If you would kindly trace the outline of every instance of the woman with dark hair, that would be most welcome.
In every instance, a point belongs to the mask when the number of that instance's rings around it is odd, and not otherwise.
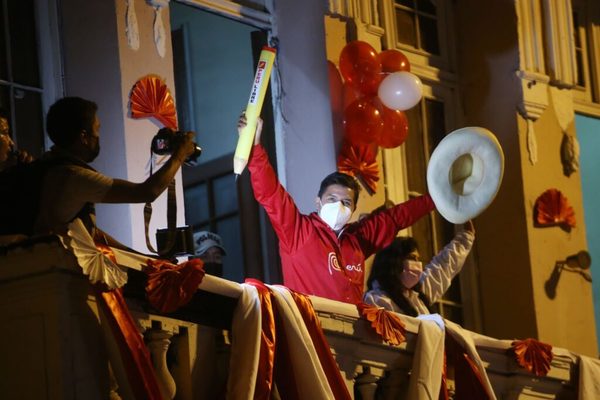
[[[454,239],[423,268],[420,258],[417,242],[411,237],[398,237],[387,247],[377,253],[367,283],[369,291],[364,295],[364,302],[382,307],[388,310],[414,316],[421,314],[429,314],[429,306],[441,298],[450,286],[452,279],[460,272],[471,249],[475,237],[473,223],[468,220]]]

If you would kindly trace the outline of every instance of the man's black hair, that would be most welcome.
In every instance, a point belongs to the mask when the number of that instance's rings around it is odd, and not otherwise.
[[[79,97],[65,97],[55,102],[50,108],[46,117],[46,130],[51,140],[57,145],[63,147],[68,146],[73,143],[82,130],[92,131],[95,116],[98,108],[96,103]]]
[[[3,107],[0,106],[0,118],[4,118],[8,120],[9,118],[9,113],[7,109]]]
[[[318,194],[318,196],[320,199],[329,186],[336,184],[352,189],[354,193],[354,205],[356,206],[360,190],[360,186],[355,178],[347,174],[336,171],[330,174],[323,179],[320,185],[320,188]]]

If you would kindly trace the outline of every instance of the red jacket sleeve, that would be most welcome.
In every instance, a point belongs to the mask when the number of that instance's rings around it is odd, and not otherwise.
[[[289,250],[295,248],[301,243],[304,236],[302,232],[303,216],[299,211],[292,198],[279,182],[275,173],[269,162],[267,154],[263,147],[260,144],[253,147],[248,168],[251,175],[251,182],[256,200],[262,205],[270,219],[274,229],[278,236],[281,246]]]
[[[356,229],[355,233],[365,254],[365,258],[382,248],[386,247],[393,241],[399,230],[409,227],[431,211],[436,208],[429,194],[428,194],[411,199],[386,210],[375,213],[358,223]]]

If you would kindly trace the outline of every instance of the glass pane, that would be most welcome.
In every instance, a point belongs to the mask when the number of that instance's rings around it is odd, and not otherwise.
[[[242,243],[241,230],[239,216],[235,216],[221,221],[217,225],[217,233],[221,236],[226,252],[223,263],[223,277],[226,279],[242,283],[245,278]]]
[[[461,303],[460,278],[459,280],[458,277],[454,279],[453,278],[452,283],[447,291],[443,297],[446,301],[447,300],[457,303]]]
[[[414,47],[418,46],[417,45],[415,30],[415,24],[414,13],[398,9],[396,9],[396,22],[397,38],[398,42],[409,45]]]
[[[8,114],[9,118],[9,124],[10,122],[10,88],[7,86],[0,84],[0,108],[1,108]]]
[[[445,125],[445,116],[444,103],[440,101],[431,99],[425,99],[424,103],[425,105],[425,111],[427,120],[428,138],[428,143],[429,149],[428,153],[430,156],[435,148],[447,133]]]
[[[238,205],[237,190],[233,173],[219,178],[218,178],[213,181],[213,186],[215,198],[215,207],[216,217],[224,214],[238,211]]]
[[[36,37],[34,9],[33,0],[21,0],[19,1],[9,1],[8,6],[10,33],[10,42],[13,82],[38,87],[40,86],[37,51],[37,41]]]
[[[580,48],[581,48],[580,27],[579,15],[577,11],[573,11],[573,25],[574,31],[573,31],[575,43],[575,47]]]
[[[430,261],[434,254],[434,245],[432,240],[433,236],[432,225],[432,218],[431,213],[413,224],[411,229],[412,233],[412,237],[417,241],[420,255],[425,264]]]
[[[581,50],[576,50],[576,54],[577,78],[577,85],[581,87],[586,87],[586,82],[584,73],[583,62],[584,64],[583,58],[583,54]]]
[[[407,157],[407,169],[408,187],[410,191],[415,191],[421,193],[426,193],[426,162],[424,154],[424,146],[422,126],[420,117],[421,113],[422,105],[420,105],[404,112],[408,118],[409,130],[409,134],[405,144],[405,150]]]
[[[193,226],[197,227],[200,223],[205,222],[209,219],[209,215],[207,189],[206,183],[201,183],[201,184],[185,189],[184,192],[185,212],[187,225]]]
[[[180,110],[186,113],[179,116],[186,130],[193,127],[197,133],[197,142],[204,149],[200,162],[205,163],[225,155],[235,148],[237,141],[236,125],[241,109],[247,104],[250,85],[254,76],[254,64],[250,39],[250,35],[256,28],[176,2],[171,2],[169,7],[172,30],[183,29],[181,34],[175,34],[174,52],[183,52],[189,57],[173,61],[186,63],[183,65],[175,64],[177,88],[186,87],[185,91],[176,91],[177,103],[181,103]]]
[[[27,151],[35,157],[39,157],[44,151],[44,135],[42,103],[40,93],[18,89],[14,89],[15,119],[13,136],[18,148]]]
[[[397,0],[394,2],[398,5],[402,5],[406,7],[413,8],[414,10],[414,0]]]
[[[437,12],[437,6],[436,6],[434,1],[430,0],[418,0],[417,3],[417,7],[418,11],[425,13],[427,13],[435,16]]]
[[[441,307],[442,313],[441,313],[443,317],[452,321],[460,325],[463,325],[463,323],[462,308],[446,304],[442,304]]]
[[[2,2],[0,2],[0,79],[8,80],[7,71],[7,64],[8,60],[6,52],[6,39],[4,26],[6,25],[6,16],[4,12],[4,7],[2,6]]]
[[[421,48],[430,53],[439,55],[440,53],[438,34],[437,20],[436,19],[424,16],[419,16],[419,26],[421,42]]]

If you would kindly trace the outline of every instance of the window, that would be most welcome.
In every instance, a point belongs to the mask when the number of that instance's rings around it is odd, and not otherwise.
[[[455,46],[451,3],[425,0],[389,0],[382,3],[383,19],[386,26],[384,41],[388,48],[394,48],[406,54],[411,64],[411,71],[420,76],[423,81],[424,96],[419,105],[405,112],[409,123],[409,134],[407,140],[397,154],[402,160],[404,173],[403,182],[390,182],[386,178],[386,185],[405,185],[404,194],[400,197],[398,187],[389,191],[401,199],[415,197],[427,191],[426,173],[430,155],[446,134],[459,126],[459,85],[451,63]],[[470,329],[478,330],[480,325],[476,271],[473,257],[469,257],[463,271],[454,280],[443,298],[431,307],[431,311],[435,312]],[[422,259],[427,262],[455,237],[455,226],[445,220],[437,213],[433,213],[414,224],[409,230],[409,234],[417,240]],[[400,181],[393,170],[389,178]]]
[[[8,114],[12,137],[18,148],[25,150],[38,157],[44,150],[44,140],[42,98],[43,90],[40,75],[38,52],[39,47],[36,29],[36,5],[34,0],[23,0],[19,1],[5,0],[0,0],[0,105]]]
[[[587,106],[587,108],[580,110],[585,112],[591,110],[594,115],[600,115],[600,50],[598,47],[600,44],[600,34],[597,28],[597,22],[600,15],[600,3],[587,0],[573,0],[573,20],[576,64],[578,76],[577,83],[574,92],[574,96],[580,106]],[[596,21],[595,26],[593,21]]]
[[[246,104],[260,49],[266,42],[266,33],[240,16],[223,16],[180,2],[171,2],[170,6],[176,98],[180,128],[197,132],[197,142],[204,149],[197,166],[183,168],[186,221],[195,231],[208,230],[221,235],[227,253],[223,263],[224,278],[241,282],[247,277],[256,278],[273,283],[281,282],[279,266],[276,242],[254,198],[247,171],[236,180],[233,173],[233,151],[237,142],[236,124],[241,110]],[[268,93],[263,106],[263,142],[268,150],[274,138],[270,97]]]
[[[399,42],[432,54],[440,55],[440,49],[439,34],[437,16],[437,7],[433,1],[429,0],[396,0],[395,5],[396,31],[397,38]]]
[[[385,33],[384,42],[384,48],[402,50],[407,56],[411,64],[420,68],[427,67],[442,68],[448,72],[452,70],[450,57],[452,50],[450,46],[452,42],[452,19],[450,15],[450,3],[445,1],[425,0],[385,0],[380,3],[380,12]]]
[[[410,133],[405,143],[407,182],[410,197],[415,197],[426,192],[426,171],[430,155],[448,131],[446,127],[446,106],[442,100],[433,98],[425,98],[418,106],[406,112],[409,121]],[[432,259],[454,236],[454,225],[444,220],[438,213],[432,213],[412,226],[412,235],[418,243],[421,256],[425,263]],[[432,312],[436,312],[449,319],[460,324],[463,323],[460,279],[455,279],[442,299],[432,307]]]

